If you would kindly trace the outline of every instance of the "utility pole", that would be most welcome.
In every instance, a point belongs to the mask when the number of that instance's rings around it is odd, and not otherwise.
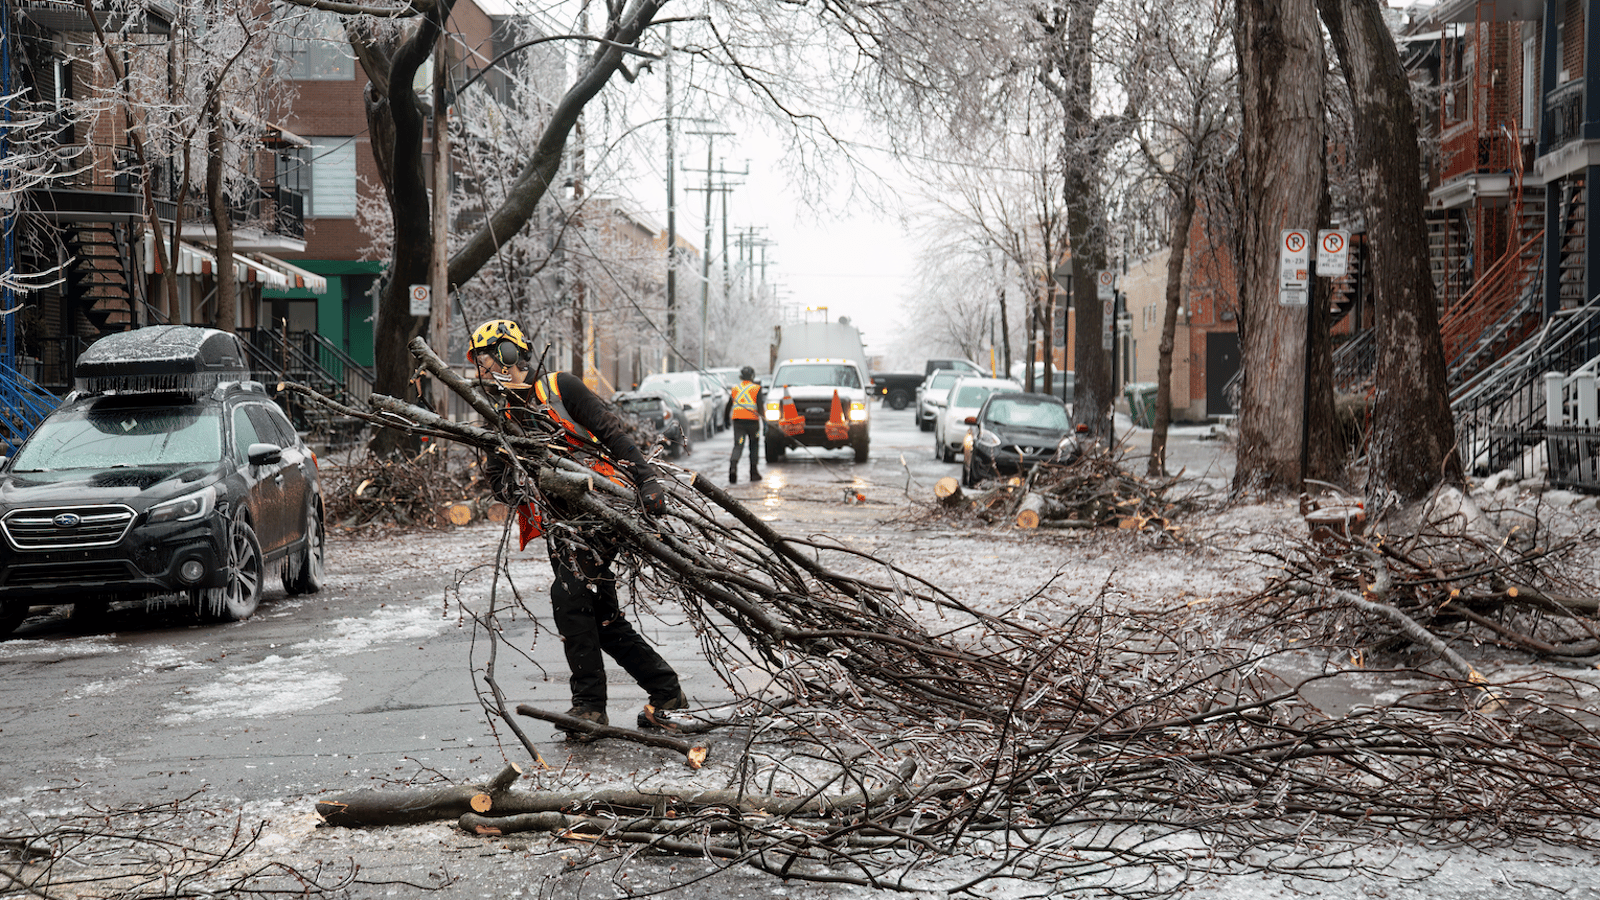
[[[731,189],[725,182],[720,187],[713,184],[713,175],[722,172],[713,168],[714,136],[731,136],[733,132],[719,131],[698,131],[688,133],[707,137],[706,188],[704,243],[702,249],[701,298],[700,308],[701,330],[699,369],[706,368],[707,323],[709,292],[709,278],[713,221],[712,216],[712,191]]]
[[[677,165],[675,157],[675,130],[672,55],[672,27],[669,23],[665,29],[665,98],[666,138],[667,164],[666,169],[667,215],[666,256],[667,262],[666,285],[666,332],[669,351],[675,353],[678,346],[677,323],[677,245],[675,183],[675,172]],[[669,368],[676,370],[676,359]]]
[[[432,122],[433,164],[432,229],[433,236],[430,266],[429,343],[439,358],[449,361],[449,298],[446,280],[448,272],[448,243],[449,151],[447,109],[450,97],[446,85],[449,64],[445,55],[450,33],[443,32],[434,48],[432,104],[434,113]]]

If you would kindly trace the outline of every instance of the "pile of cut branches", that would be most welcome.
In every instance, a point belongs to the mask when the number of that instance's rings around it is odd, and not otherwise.
[[[1600,738],[1581,685],[1554,678],[1495,686],[1500,704],[1477,704],[1483,684],[1447,673],[1426,675],[1425,688],[1393,705],[1324,712],[1309,697],[1367,673],[1326,658],[1304,677],[1306,644],[1282,648],[1255,611],[1261,641],[1229,640],[1224,620],[1052,603],[1043,591],[1026,615],[987,615],[907,571],[844,546],[782,535],[705,478],[662,464],[671,500],[666,517],[642,519],[632,493],[576,463],[566,442],[506,424],[483,393],[449,373],[420,342],[413,343],[420,361],[500,427],[457,424],[389,397],[371,399],[381,423],[509,455],[536,507],[556,498],[578,518],[545,523],[580,535],[599,525],[621,538],[618,564],[634,595],[675,600],[690,615],[713,663],[748,704],[744,715],[722,721],[740,738],[712,758],[711,769],[752,806],[716,800],[670,806],[636,790],[625,803],[601,791],[552,803],[503,788],[496,806],[525,826],[594,845],[644,844],[661,852],[734,860],[785,876],[898,889],[967,891],[1009,880],[1095,886],[1121,897],[1164,894],[1205,873],[1266,872],[1335,877],[1387,856],[1360,852],[1404,839],[1483,847],[1527,837],[1600,847],[1593,794],[1600,788]],[[500,598],[494,591],[468,611],[492,645],[479,702],[538,758],[493,681]],[[829,559],[876,564],[879,579],[839,574]],[[462,820],[462,827],[485,835],[514,829],[511,821]],[[1091,461],[1083,470],[1120,485],[1132,483]],[[750,669],[763,673],[763,693],[744,695]],[[1124,519],[1143,506],[1112,503]],[[1129,492],[1157,505],[1159,490]]]
[[[1547,531],[1499,536],[1478,516],[1468,519],[1454,511],[1377,533],[1345,535],[1323,531],[1279,549],[1262,549],[1277,562],[1277,572],[1263,589],[1247,601],[1275,630],[1292,629],[1300,638],[1370,656],[1436,641],[1494,645],[1534,659],[1575,660],[1600,655],[1600,629],[1596,623],[1600,594],[1593,581],[1593,550],[1598,536],[1592,531],[1562,536]]]
[[[480,498],[487,496],[487,490],[481,483],[476,459],[445,442],[429,441],[420,453],[409,457],[383,457],[370,453],[342,464],[325,457],[320,462],[325,517],[330,527],[353,531],[395,528],[437,529],[462,524],[482,514]]]
[[[933,492],[943,508],[974,516],[985,523],[1011,522],[1020,528],[1085,528],[1108,527],[1139,530],[1174,531],[1173,518],[1192,510],[1194,501],[1170,499],[1169,492],[1178,479],[1148,480],[1122,468],[1116,459],[1102,451],[1090,451],[1066,462],[1047,462],[1036,465],[1025,478],[989,482],[981,489],[969,493],[962,490],[954,478],[941,479]]]

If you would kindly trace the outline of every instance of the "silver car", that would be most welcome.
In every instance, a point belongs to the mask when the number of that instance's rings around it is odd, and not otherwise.
[[[957,379],[948,391],[944,401],[936,405],[937,413],[934,424],[934,450],[936,458],[943,462],[959,462],[964,439],[969,429],[965,419],[976,414],[990,394],[1001,391],[1022,391],[1021,385],[1010,379],[964,376]]]

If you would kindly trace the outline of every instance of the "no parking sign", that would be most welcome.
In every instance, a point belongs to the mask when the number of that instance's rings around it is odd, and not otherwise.
[[[1316,273],[1320,276],[1331,277],[1342,276],[1348,273],[1348,261],[1350,238],[1349,232],[1337,228],[1318,231],[1318,246],[1316,262]]]
[[[425,317],[431,314],[431,286],[426,284],[414,284],[409,286],[409,311],[411,316]]]
[[[1301,229],[1286,229],[1281,232],[1279,269],[1280,277],[1279,304],[1285,306],[1307,306],[1309,293],[1311,233]]]

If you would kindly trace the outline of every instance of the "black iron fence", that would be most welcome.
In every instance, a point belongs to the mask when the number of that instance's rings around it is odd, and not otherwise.
[[[1544,433],[1547,453],[1547,481],[1549,486],[1600,494],[1600,428],[1570,426],[1547,428]]]

